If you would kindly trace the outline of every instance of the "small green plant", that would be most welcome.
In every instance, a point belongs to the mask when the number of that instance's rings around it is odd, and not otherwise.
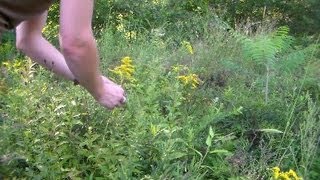
[[[247,60],[253,61],[259,65],[265,66],[265,74],[266,72],[265,79],[265,101],[267,104],[269,97],[269,85],[272,74],[276,67],[281,63],[281,59],[278,57],[282,53],[287,51],[291,46],[293,39],[289,34],[289,29],[286,27],[281,27],[273,33],[265,35],[259,35],[255,37],[251,38],[243,37],[243,35],[241,41],[243,44],[243,49],[244,55]]]
[[[300,137],[301,159],[300,158],[302,171],[305,177],[307,177],[309,171],[316,157],[316,155],[319,149],[319,138],[320,130],[319,126],[316,125],[320,123],[320,112],[319,105],[311,100],[311,98],[307,96],[308,109],[303,113],[303,120],[300,124],[300,131],[299,133]]]

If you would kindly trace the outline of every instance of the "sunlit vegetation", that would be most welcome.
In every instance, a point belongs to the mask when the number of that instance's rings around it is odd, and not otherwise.
[[[14,45],[14,36],[12,32],[3,37],[0,52],[0,179],[185,179],[265,179],[281,180],[320,179],[319,141],[320,129],[320,57],[319,32],[314,32],[319,25],[319,16],[311,16],[319,10],[320,1],[289,1],[272,3],[268,1],[230,1],[164,0],[136,1],[112,0],[97,0],[93,27],[98,41],[101,63],[101,71],[126,89],[128,103],[123,107],[110,111],[99,106],[89,94],[80,87],[59,78],[16,51]],[[48,24],[43,32],[50,41],[57,45],[58,15],[59,5],[55,4],[50,10]],[[303,8],[308,10],[302,19],[298,16]],[[303,28],[294,27],[294,23],[302,24],[307,21]]]

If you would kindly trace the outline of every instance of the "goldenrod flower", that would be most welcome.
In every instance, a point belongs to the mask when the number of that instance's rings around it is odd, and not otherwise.
[[[280,174],[278,179],[285,180],[291,180],[291,179],[288,175],[287,173],[284,172],[280,173]]]
[[[129,56],[125,57],[121,60],[121,65],[116,67],[110,71],[120,76],[121,78],[121,80],[127,80],[131,81],[134,80],[133,75],[135,68],[132,64],[132,60]]]
[[[303,179],[299,177],[296,173],[296,172],[291,169],[290,169],[288,173],[287,173],[289,177],[291,177],[295,180],[300,180]]]
[[[117,25],[116,28],[119,32],[124,32],[125,30],[124,25],[121,23]]]
[[[192,56],[194,53],[193,47],[192,47],[191,43],[187,41],[183,41],[182,44]]]
[[[22,61],[15,61],[11,62],[9,61],[5,61],[7,62],[2,62],[2,65],[9,70],[13,69],[14,70],[21,68],[25,65],[22,64]]]
[[[137,35],[138,34],[134,31],[128,31],[130,32],[125,32],[125,38],[128,40],[132,39],[136,39]]]
[[[153,0],[152,2],[155,4],[159,4],[160,2],[160,0]]]
[[[280,174],[280,169],[278,166],[271,169],[273,170],[273,175],[274,179],[278,179]]]
[[[190,71],[188,67],[184,65],[176,65],[171,67],[173,72],[177,74],[178,74],[177,79],[179,79],[183,84],[187,86],[187,85],[191,85],[192,88],[194,88],[198,87],[201,82],[200,78],[196,74],[190,73]]]
[[[178,79],[182,81],[184,85],[190,85],[193,87],[191,88],[196,88],[200,83],[200,81],[197,75],[195,74],[188,74],[190,75],[186,75],[178,76]]]
[[[121,13],[117,15],[117,17],[118,21],[122,21],[123,19],[123,15]]]
[[[273,180],[302,180],[302,178],[297,176],[296,172],[291,169],[287,172],[281,172],[280,168],[278,166],[273,168],[272,167],[273,175]]]

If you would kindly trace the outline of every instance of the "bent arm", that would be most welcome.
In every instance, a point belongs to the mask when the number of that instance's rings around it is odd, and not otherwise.
[[[103,81],[101,77],[101,74],[98,69],[99,68],[98,55],[95,39],[93,35],[91,24],[94,2],[93,0],[61,0],[60,29],[60,39],[62,51],[69,68],[81,85],[89,91],[96,99],[103,95],[101,91],[103,85]]]
[[[102,76],[99,70],[99,60],[96,42],[92,32],[91,21],[93,12],[94,0],[61,0],[60,26],[60,41],[63,55],[70,70],[80,84],[89,91],[94,98],[103,106],[111,109],[124,103],[125,101],[124,91],[122,87],[108,80],[106,77]]]
[[[42,30],[45,24],[47,17],[47,12],[44,13],[31,19],[25,21],[20,24],[16,29],[16,44],[17,48],[28,56],[34,61],[40,64],[46,68],[63,77],[69,80],[74,80],[75,78],[69,69],[62,54],[51,44],[42,36]]]

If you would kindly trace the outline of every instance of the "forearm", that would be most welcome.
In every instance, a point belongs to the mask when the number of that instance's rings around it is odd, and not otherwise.
[[[75,78],[80,84],[82,86],[86,89],[97,99],[101,93],[99,91],[103,85],[102,79],[101,78],[101,74],[99,70],[98,52],[97,51],[96,43],[92,35],[88,35],[90,36],[79,37],[79,39],[73,39],[69,41],[67,40],[63,46],[62,44],[62,51],[65,58],[68,66]]]
[[[22,51],[34,61],[48,69],[56,74],[65,78],[66,79],[70,80],[74,80],[76,78],[75,77],[67,65],[63,55],[52,45],[45,39],[41,36],[37,37],[34,37],[30,38],[30,37],[26,40],[18,44],[18,48]]]

